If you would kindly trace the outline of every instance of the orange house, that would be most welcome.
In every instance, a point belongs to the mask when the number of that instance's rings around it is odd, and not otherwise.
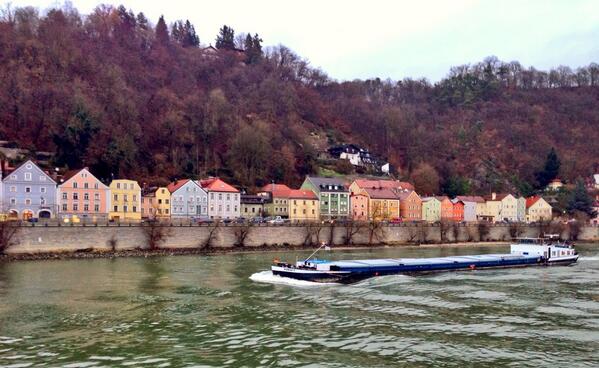
[[[464,221],[464,211],[465,205],[462,201],[455,199],[454,198],[453,205],[453,221],[460,222]]]
[[[368,221],[368,206],[369,200],[368,196],[361,192],[357,193],[353,192],[350,194],[351,214],[353,221]]]
[[[397,193],[400,200],[400,216],[403,221],[420,221],[422,218],[422,200],[418,194],[414,190],[409,191],[404,191]]]
[[[441,221],[453,221],[454,217],[454,212],[453,208],[454,206],[450,199],[446,196],[439,196],[435,197],[441,202]],[[462,212],[462,217],[463,215],[463,210]]]

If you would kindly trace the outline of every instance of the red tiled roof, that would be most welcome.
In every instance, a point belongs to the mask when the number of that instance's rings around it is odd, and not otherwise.
[[[75,176],[84,169],[78,169],[76,170],[70,170],[66,172],[65,173],[62,178],[63,179],[63,183],[68,181],[70,179]]]
[[[237,193],[240,191],[235,188],[229,184],[225,182],[219,178],[210,178],[208,179],[204,179],[199,181],[201,187],[208,191],[215,192],[228,192]]]
[[[171,183],[167,186],[167,190],[168,189],[170,193],[173,193],[186,184],[190,179],[182,179]]]
[[[262,193],[263,192],[267,192],[272,193],[272,197],[282,198],[280,197],[287,198],[290,196],[290,192],[291,190],[287,185],[283,184],[267,184],[261,188]]]
[[[542,198],[543,197],[537,196],[534,196],[526,198],[526,208],[530,208],[532,206]]]
[[[310,190],[305,190],[297,189],[299,190],[294,189],[290,189],[289,196],[290,199],[306,199],[317,200],[318,198],[315,193]]]
[[[364,190],[368,195],[371,199],[395,199],[395,200],[399,199],[397,195],[392,189],[386,188],[375,188],[377,189],[371,188],[364,188]]]
[[[360,179],[356,179],[355,181],[357,185],[361,188],[376,188],[397,189],[414,190],[414,186],[412,184],[395,180],[380,180]]]

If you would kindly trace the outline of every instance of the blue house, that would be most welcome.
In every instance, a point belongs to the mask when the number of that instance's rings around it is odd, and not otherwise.
[[[207,192],[199,185],[195,181],[188,179],[184,179],[182,180],[178,180],[168,185],[167,188],[171,194],[171,218],[207,218],[208,214],[208,201]]]
[[[33,218],[51,218],[56,216],[57,210],[57,191],[56,182],[33,162],[28,160],[6,176],[3,180],[3,193],[2,197],[3,201],[3,212],[9,214],[9,216],[27,220]]]

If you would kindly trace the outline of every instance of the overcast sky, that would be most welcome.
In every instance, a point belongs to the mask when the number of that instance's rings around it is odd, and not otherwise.
[[[519,60],[523,65],[545,69],[562,64],[575,67],[599,61],[599,0],[537,0],[514,1],[510,0],[478,1],[467,0],[355,1],[310,0],[292,1],[271,0],[163,1],[132,0],[110,1],[72,0],[72,4],[83,14],[87,14],[100,3],[123,5],[135,12],[143,11],[154,24],[162,13],[169,23],[179,19],[188,19],[194,24],[202,44],[213,44],[216,33],[223,24],[231,26],[238,32],[260,33],[265,45],[284,44],[336,79],[344,80],[375,77],[396,79],[425,77],[433,82],[445,76],[451,66],[477,62],[490,55],[494,55],[505,61]],[[32,5],[43,11],[62,2],[43,0],[11,0],[12,6]]]

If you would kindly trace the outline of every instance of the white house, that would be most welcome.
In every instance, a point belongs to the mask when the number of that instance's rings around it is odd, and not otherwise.
[[[240,194],[237,189],[218,178],[211,178],[198,181],[200,185],[208,194],[208,217],[212,219],[232,219],[240,217],[240,211],[241,203]]]

